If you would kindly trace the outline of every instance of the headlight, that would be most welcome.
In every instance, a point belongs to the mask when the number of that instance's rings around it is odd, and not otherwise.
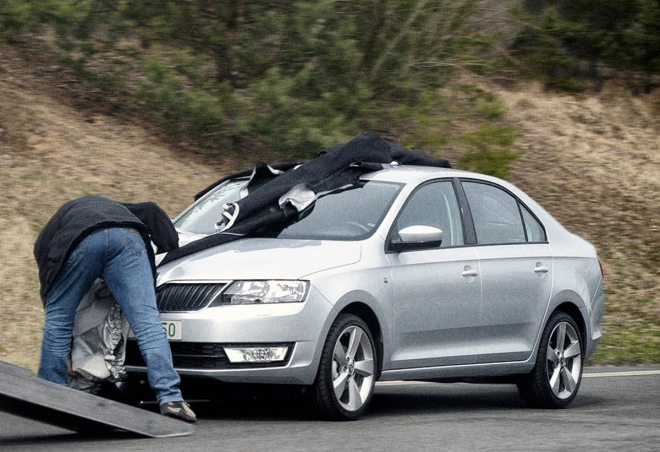
[[[301,302],[305,300],[308,291],[309,281],[281,280],[264,280],[262,281],[235,281],[224,291],[221,298],[223,304],[230,304],[234,305],[241,304],[289,303],[294,302]]]

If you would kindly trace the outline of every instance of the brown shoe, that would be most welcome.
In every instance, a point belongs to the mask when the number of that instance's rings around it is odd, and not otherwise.
[[[168,402],[160,405],[160,412],[161,414],[191,423],[197,422],[197,418],[195,414],[191,409],[188,403],[183,401],[174,401],[172,402]]]

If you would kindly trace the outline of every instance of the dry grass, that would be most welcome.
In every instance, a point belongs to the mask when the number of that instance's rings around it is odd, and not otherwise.
[[[0,227],[6,237],[0,244],[0,307],[3,313],[0,329],[0,359],[33,369],[37,369],[43,313],[38,291],[37,269],[32,256],[32,246],[41,227],[63,202],[86,193],[98,193],[124,202],[154,200],[172,216],[189,203],[194,193],[225,174],[269,157],[253,155],[242,160],[230,155],[208,162],[201,156],[184,154],[134,122],[103,113],[112,109],[90,106],[83,101],[87,90],[60,70],[19,57],[13,49],[0,47]],[[660,360],[660,298],[658,291],[660,255],[660,211],[655,195],[660,192],[660,156],[658,98],[632,96],[614,86],[598,96],[580,98],[544,92],[535,84],[506,89],[491,86],[510,107],[506,120],[519,127],[522,136],[514,146],[526,154],[515,166],[511,180],[539,201],[570,230],[592,241],[598,247],[605,268],[608,304],[603,352],[595,359],[604,362]]]

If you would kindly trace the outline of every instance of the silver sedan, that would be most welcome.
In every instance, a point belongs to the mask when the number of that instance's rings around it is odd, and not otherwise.
[[[357,186],[320,197],[291,224],[193,254],[159,267],[158,300],[162,323],[169,336],[175,367],[183,378],[204,377],[224,382],[300,385],[319,414],[328,419],[346,420],[359,418],[368,407],[377,380],[490,381],[517,383],[522,399],[532,407],[566,408],[578,394],[584,361],[593,353],[600,339],[604,300],[602,273],[594,246],[569,232],[525,193],[503,180],[453,169],[394,166],[365,175]],[[228,180],[205,195],[174,220],[184,243],[212,234],[224,204],[237,200],[246,179]],[[144,365],[134,343],[129,343],[127,361],[129,371],[144,372]]]

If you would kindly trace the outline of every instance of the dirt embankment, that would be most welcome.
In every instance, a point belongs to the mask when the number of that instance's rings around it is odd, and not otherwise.
[[[5,236],[0,243],[0,307],[3,313],[0,325],[0,359],[37,369],[43,315],[31,247],[39,230],[56,209],[67,200],[91,192],[128,202],[154,200],[173,216],[190,202],[193,194],[226,173],[251,166],[257,160],[269,160],[265,155],[216,157],[211,160],[177,151],[179,147],[138,124],[139,120],[127,120],[125,115],[115,115],[117,106],[89,102],[95,91],[61,68],[17,53],[15,49],[0,46],[0,228]],[[609,86],[601,95],[579,97],[544,92],[538,85],[531,84],[507,90],[491,86],[509,106],[507,120],[518,127],[521,134],[514,147],[526,153],[514,168],[511,180],[539,201],[570,230],[592,241],[598,247],[605,268],[608,303],[606,327],[620,335],[631,331],[656,348],[660,346],[660,297],[658,289],[660,254],[660,148],[659,97],[634,97],[624,90]]]

